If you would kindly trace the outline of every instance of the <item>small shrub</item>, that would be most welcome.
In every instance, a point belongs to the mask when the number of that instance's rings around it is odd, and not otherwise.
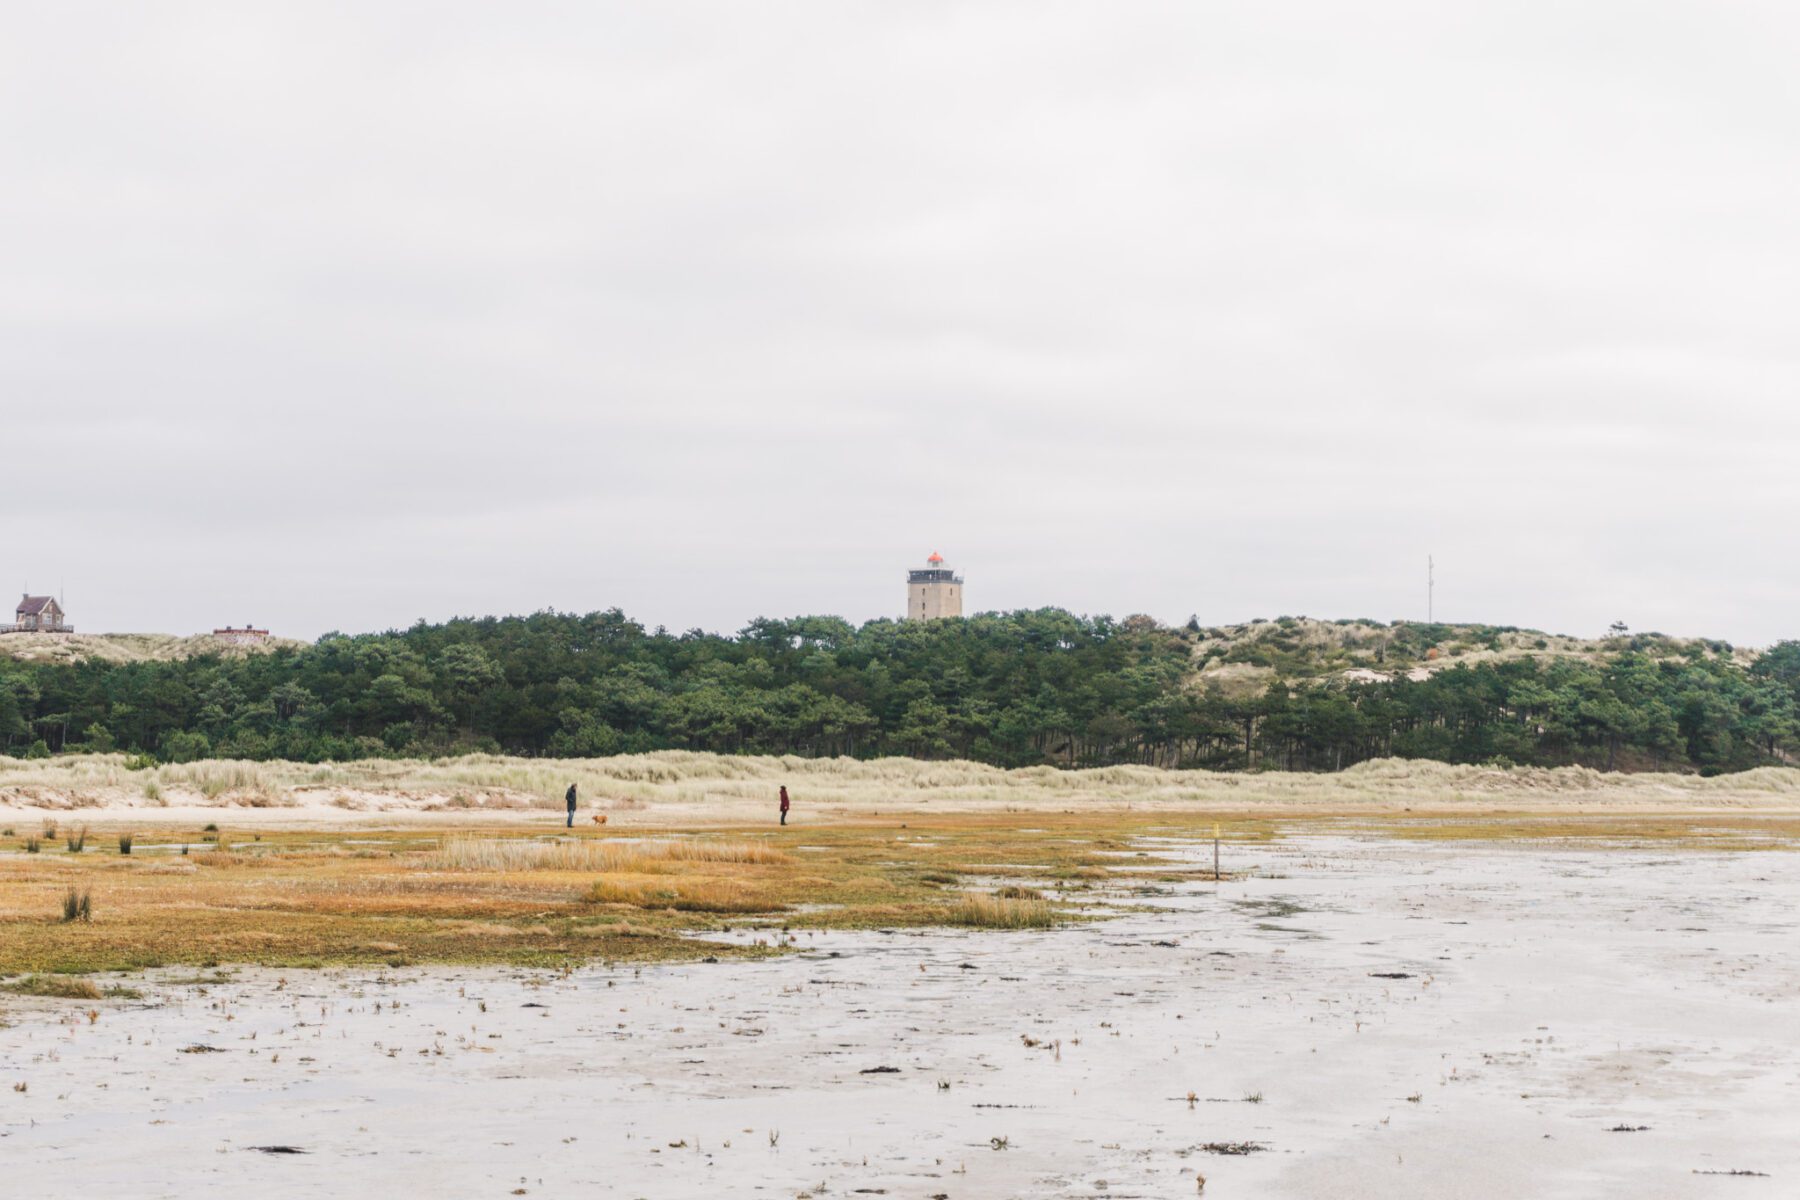
[[[91,921],[91,894],[87,891],[79,891],[72,886],[65,894],[62,905],[64,922]]]
[[[119,835],[118,840],[119,851],[122,856],[128,856],[132,853],[132,849],[134,841],[134,835],[129,833]]]
[[[217,833],[219,829],[218,824],[210,822],[203,827],[203,832]]]
[[[24,841],[24,848],[26,853],[31,854],[36,854],[40,852],[40,840],[35,837],[27,837]]]
[[[1006,899],[1043,901],[1045,898],[1042,892],[1033,888],[1017,885],[1008,885],[1000,888],[995,892],[996,896]]]
[[[65,836],[65,844],[69,853],[83,853],[88,832],[88,828],[84,825],[73,833]]]

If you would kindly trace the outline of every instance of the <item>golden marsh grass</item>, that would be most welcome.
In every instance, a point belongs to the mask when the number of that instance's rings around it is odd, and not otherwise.
[[[652,863],[695,863],[784,864],[793,861],[790,855],[776,847],[758,842],[668,841],[605,842],[590,840],[561,840],[553,841],[453,836],[445,839],[439,850],[425,864],[442,869],[506,871],[534,871],[538,870],[615,872],[639,870]]]
[[[1005,896],[968,893],[962,896],[949,913],[949,924],[990,929],[1036,929],[1049,928],[1055,924],[1055,911],[1049,903],[1041,899],[1018,899]]]
[[[1224,824],[1226,876],[1242,865],[1233,848],[1299,831],[1419,838],[1551,839],[1603,846],[1783,853],[1800,841],[1800,819],[1719,815],[1683,818],[1628,816],[1339,819],[1088,811],[1072,813],[907,813],[785,831],[663,829],[632,839],[550,837],[505,826],[467,826],[449,838],[403,829],[235,831],[136,826],[134,854],[67,853],[56,845],[28,855],[22,835],[0,836],[0,978],[238,962],[290,968],[350,963],[492,963],[551,967],[592,959],[630,961],[774,953],[774,947],[707,941],[704,933],[738,921],[800,929],[955,925],[973,929],[1033,929],[1099,914],[1090,903],[1117,887],[1210,878],[1210,862],[1170,857],[1167,847],[1210,843],[1214,823]],[[91,920],[62,921],[70,891],[91,897]],[[992,879],[992,895],[966,889],[970,879]]]

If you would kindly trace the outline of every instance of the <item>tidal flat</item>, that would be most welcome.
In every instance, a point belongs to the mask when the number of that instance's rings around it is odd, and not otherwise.
[[[669,891],[701,864],[715,880],[763,871],[770,911],[687,911],[584,898],[549,905],[544,886],[576,892],[592,882],[521,869],[484,880],[495,905],[516,890],[563,947],[583,920],[646,928],[680,953],[503,960],[363,950],[318,967],[236,965],[227,957],[90,977],[102,999],[0,993],[0,1155],[11,1192],[36,1196],[344,1195],[348,1190],[441,1195],[1088,1197],[1782,1196],[1800,1181],[1799,864],[1790,821],[1722,816],[1672,820],[1395,821],[1226,821],[1222,880],[1213,881],[1210,823],[1147,820],[1105,833],[1050,813],[1030,817],[792,832],[781,863],[675,864]],[[1048,928],[958,928],[947,896],[1040,894],[1055,916]],[[475,885],[427,845],[364,861]],[[488,923],[526,928],[522,909]]]

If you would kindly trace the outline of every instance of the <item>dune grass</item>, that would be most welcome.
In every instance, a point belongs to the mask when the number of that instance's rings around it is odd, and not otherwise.
[[[1249,808],[1265,806],[1334,813],[1487,805],[1542,809],[1733,808],[1800,810],[1800,768],[1769,767],[1706,779],[1692,774],[1607,773],[1585,768],[1506,768],[1392,759],[1371,761],[1330,775],[1273,771],[1227,774],[1133,766],[1064,770],[1046,766],[1009,770],[966,761],[819,759],[665,751],[596,759],[527,759],[482,754],[432,760],[379,759],[327,764],[209,760],[132,770],[124,754],[67,755],[41,761],[0,757],[0,805],[15,801],[62,809],[114,804],[379,807],[390,797],[448,810],[487,807],[560,809],[565,788],[575,782],[586,806],[627,809],[754,802],[772,811],[776,786],[788,785],[803,813],[831,805],[898,811],[921,808],[1111,806]]]

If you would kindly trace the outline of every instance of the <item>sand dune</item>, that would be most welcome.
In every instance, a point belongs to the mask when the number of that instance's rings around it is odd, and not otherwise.
[[[130,771],[122,755],[89,755],[38,761],[0,759],[0,819],[25,819],[35,812],[81,810],[101,819],[116,814],[140,823],[190,820],[197,812],[229,808],[249,820],[270,824],[423,821],[472,813],[534,815],[560,808],[568,784],[579,785],[584,814],[603,812],[618,823],[740,822],[772,808],[776,787],[788,785],[801,812],[1017,812],[1094,808],[1329,814],[1370,812],[1655,813],[1693,812],[1800,813],[1800,770],[1774,767],[1709,779],[1691,775],[1605,773],[1583,768],[1540,769],[1458,766],[1422,761],[1380,760],[1330,775],[1281,772],[1226,774],[1127,766],[1071,771],[1042,767],[1010,771],[965,761],[806,759],[665,752],[599,759],[553,760],[479,756],[434,760],[369,760],[339,764],[209,761]]]

